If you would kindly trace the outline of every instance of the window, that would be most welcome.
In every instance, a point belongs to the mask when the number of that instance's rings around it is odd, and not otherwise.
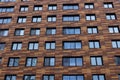
[[[111,2],[105,2],[104,4],[104,8],[113,8],[113,3]]]
[[[96,20],[96,18],[95,14],[87,14],[86,16],[86,20],[91,21],[92,19],[92,21]]]
[[[85,8],[88,9],[93,9],[94,8],[94,4],[92,3],[85,3]]]
[[[24,75],[24,80],[36,80],[35,75]]]
[[[0,0],[0,2],[15,2],[17,0]]]
[[[118,26],[109,26],[108,29],[109,29],[109,33],[119,33],[120,31]]]
[[[16,75],[12,74],[13,75],[5,75],[5,80],[16,80]]]
[[[28,57],[26,60],[26,66],[36,66],[37,64],[37,58],[35,57]]]
[[[16,29],[15,32],[15,36],[23,36],[24,34],[24,29]]]
[[[5,47],[5,43],[0,43],[0,52],[2,49],[3,51]]]
[[[67,27],[63,28],[63,34],[69,34],[67,35],[76,34],[80,34],[80,30],[81,31],[79,27]]]
[[[48,75],[43,75],[43,80],[56,80],[54,78],[56,77],[52,74]]]
[[[78,10],[79,9],[79,5],[77,4],[63,4],[63,10]]]
[[[120,80],[120,73],[118,76],[118,80]]]
[[[103,65],[103,62],[102,57],[98,56],[100,57],[97,56],[93,56],[95,57],[90,57],[91,61],[91,65],[95,66],[99,66]]]
[[[98,31],[97,27],[89,27],[87,28],[88,34],[97,34],[98,32]]]
[[[80,20],[80,16],[78,15],[63,15],[62,19],[63,17],[63,21],[79,21]]]
[[[9,24],[10,23],[12,18],[10,17],[0,17],[0,24]]]
[[[48,18],[48,22],[56,22],[56,16],[48,16],[47,20]]]
[[[11,57],[10,59],[9,57],[8,66],[11,67],[17,67],[19,64],[19,58],[17,57]]]
[[[0,7],[0,12],[13,12],[14,11],[14,7],[13,6],[9,6],[7,7]]]
[[[96,75],[92,75],[92,80],[105,80],[105,75],[99,74],[94,74]]]
[[[30,1],[28,0],[20,0],[24,2],[25,1]]]
[[[48,35],[52,35],[56,34],[56,28],[47,28],[46,31],[47,36]]]
[[[83,61],[82,57],[63,57],[63,66],[82,66],[83,65]]]
[[[13,42],[12,45],[12,50],[21,50],[22,48],[22,42]]]
[[[82,75],[63,75],[63,80],[84,80],[84,76]]]
[[[112,48],[120,48],[120,40],[112,40]]]
[[[120,56],[115,56],[115,63],[118,65],[120,65]]]
[[[0,65],[2,62],[2,57],[0,57]]]
[[[29,50],[38,50],[39,46],[39,43],[37,42],[29,42]]]
[[[97,40],[91,41],[90,39],[89,44],[89,48],[100,48],[100,42],[98,40],[96,41]]]
[[[32,22],[37,23],[37,22],[41,22],[41,16],[33,16],[32,18]]]
[[[21,12],[25,12],[28,11],[28,6],[21,6],[20,9]]]
[[[42,5],[35,5],[34,7],[34,11],[42,11]]]
[[[44,66],[55,66],[55,58],[53,57],[45,57],[44,60]]]
[[[55,41],[51,41],[49,42],[45,42],[45,49],[51,50],[49,49],[55,49],[56,45]]]
[[[8,29],[0,29],[0,36],[8,36]]]
[[[81,41],[64,41],[63,44],[63,48],[66,49],[81,49],[82,48],[82,44]]]
[[[117,19],[115,14],[113,13],[107,13],[106,15],[106,19],[109,20],[116,20]]]
[[[31,28],[30,35],[35,35],[33,36],[37,35],[35,36],[40,35],[40,29],[38,28]]]
[[[48,10],[57,10],[57,5],[53,4],[49,5],[48,6]]]
[[[26,17],[18,17],[18,23],[25,23],[26,21]]]

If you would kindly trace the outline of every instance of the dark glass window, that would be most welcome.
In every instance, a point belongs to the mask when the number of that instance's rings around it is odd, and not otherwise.
[[[26,60],[26,66],[36,66],[37,64],[37,58],[35,57],[28,57]]]
[[[24,29],[16,29],[15,32],[15,36],[23,36],[24,34]]]
[[[46,30],[46,34],[49,35],[55,35],[56,33],[56,28],[47,28]]]
[[[5,48],[5,43],[3,42],[1,43],[0,44],[0,50],[4,50]]]
[[[31,28],[30,35],[37,35],[35,36],[40,35],[40,29],[38,28]]]
[[[46,75],[43,75],[43,80],[55,80],[55,76],[52,74],[48,75],[44,74]]]
[[[53,57],[45,57],[44,60],[44,66],[55,66],[55,58]]]
[[[17,57],[11,57],[10,59],[9,57],[8,66],[11,67],[17,67],[19,64],[19,58]]]

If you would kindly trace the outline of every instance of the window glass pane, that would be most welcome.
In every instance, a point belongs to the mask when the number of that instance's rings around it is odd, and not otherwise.
[[[115,27],[114,30],[115,33],[119,33],[119,31],[118,27]]]
[[[49,59],[50,58],[45,58],[45,66],[49,66],[50,63],[48,62],[50,62]]]
[[[9,66],[13,66],[14,61],[15,60],[11,58],[9,62]]]
[[[46,43],[46,49],[50,49],[50,43]]]
[[[93,33],[97,33],[97,28],[93,28]]]
[[[75,66],[75,58],[70,58],[70,66]]]
[[[20,43],[19,42],[17,49],[20,50],[22,48],[22,44]]]
[[[117,41],[117,45],[119,49],[120,47],[120,41]]]
[[[109,32],[112,33],[114,32],[112,27],[109,27]]]
[[[36,35],[39,35],[40,34],[40,30],[36,30]]]
[[[113,48],[117,48],[116,42],[114,41],[112,41],[112,46]]]
[[[48,76],[44,76],[44,80],[48,80]]]
[[[102,65],[102,61],[101,57],[97,57],[97,65]]]
[[[93,80],[99,80],[97,75],[93,75]]]
[[[28,57],[26,66],[31,66],[31,62],[32,62],[31,58],[29,58]]]
[[[75,34],[80,34],[80,29],[75,29]]]
[[[33,48],[33,43],[29,43],[29,49],[32,50]]]
[[[53,66],[55,65],[55,58],[50,58],[50,65]]]
[[[91,57],[91,65],[96,65],[96,61],[95,57]]]
[[[81,62],[83,62],[82,59],[83,58],[76,58],[76,65],[78,66],[82,66],[83,63]]]
[[[37,62],[37,60],[38,59],[34,58],[32,60],[32,66],[36,66]]]
[[[77,80],[84,80],[84,76],[77,76]]]
[[[114,19],[115,19],[115,15],[111,15],[111,18]]]
[[[38,49],[39,45],[38,43],[34,43],[34,49]]]
[[[69,77],[70,76],[63,76],[63,80],[70,80]]]
[[[54,76],[50,76],[50,80],[54,80]]]
[[[105,80],[104,76],[102,75],[100,75],[99,78],[99,80]]]
[[[69,76],[69,80],[76,80],[76,76]]]
[[[51,43],[51,49],[55,49],[55,43]]]
[[[18,44],[14,43],[12,49],[12,50],[16,50],[17,49],[17,45]]]
[[[68,58],[63,58],[63,65],[65,66],[69,66],[70,62],[70,59]]]
[[[94,46],[93,42],[89,42],[89,46],[90,48],[94,48]]]
[[[16,76],[12,76],[12,79],[10,80],[16,80]]]
[[[56,34],[56,29],[52,29],[52,34]]]
[[[19,62],[19,59],[15,59],[14,62],[14,66],[18,66]]]
[[[76,49],[80,49],[81,47],[81,43],[80,42],[76,42]]]
[[[95,42],[95,48],[100,48],[99,42]]]
[[[24,30],[21,30],[20,35],[24,35]]]

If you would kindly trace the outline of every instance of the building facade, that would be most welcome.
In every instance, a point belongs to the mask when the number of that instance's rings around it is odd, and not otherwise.
[[[68,0],[0,0],[0,80],[120,80],[120,26],[120,0],[72,0],[74,1]]]

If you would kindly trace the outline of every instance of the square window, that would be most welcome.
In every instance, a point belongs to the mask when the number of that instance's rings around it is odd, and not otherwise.
[[[111,2],[105,2],[104,4],[104,8],[114,8],[113,3]]]
[[[36,79],[35,75],[24,75],[24,79],[22,80],[36,80]]]
[[[49,21],[47,22],[56,22],[56,16],[48,16],[47,20]]]
[[[45,49],[48,50],[54,50],[56,48],[56,44],[55,41],[50,41],[52,42],[45,42]]]
[[[28,11],[28,6],[21,6],[20,9],[21,12],[25,12]]]
[[[110,26],[108,27],[109,33],[119,33],[120,31],[119,32],[119,27],[117,26]]]
[[[12,48],[10,49],[15,50],[21,50],[22,48],[22,42],[13,42],[12,44]]]
[[[29,46],[28,49],[31,50],[38,50],[39,48],[39,43],[37,42],[29,42]]]
[[[48,10],[57,10],[57,5],[53,4],[49,5],[48,6]]]
[[[91,21],[92,19],[92,21],[96,20],[96,18],[95,14],[87,14],[86,16],[86,20]]]
[[[4,37],[2,36],[8,36],[8,29],[0,29],[0,36]]]
[[[41,35],[40,34],[40,29],[38,28],[31,28],[30,35],[35,36]]]
[[[1,43],[0,44],[0,51],[5,49],[5,43],[3,42]]]
[[[42,19],[41,16],[33,16],[32,18],[32,22],[37,23],[37,22],[41,22]]]
[[[105,75],[101,74],[94,74],[96,75],[92,75],[92,80],[106,80],[105,77]]]
[[[94,4],[92,3],[85,3],[85,9],[93,9],[94,8]]]
[[[16,75],[12,74],[10,75],[5,75],[5,80],[17,80],[16,77]]]
[[[26,23],[26,17],[18,17],[18,21],[16,22],[21,23]]]
[[[103,61],[101,56],[93,56],[95,57],[90,57],[91,61],[90,59],[91,63],[91,65],[96,66],[102,66],[103,65]]]
[[[17,67],[19,64],[19,58],[17,57],[10,57],[8,62],[8,66],[11,67]]]
[[[15,36],[23,36],[24,34],[24,29],[15,29]]]
[[[42,11],[43,8],[42,5],[35,5],[34,7],[34,11]]]
[[[93,26],[94,27],[89,27],[87,28],[88,34],[97,34],[98,32],[98,28]]]
[[[120,40],[112,40],[112,48],[120,48]]]
[[[53,57],[45,57],[44,60],[44,66],[55,66],[55,58]]]
[[[28,57],[26,60],[26,66],[28,67],[32,67],[37,65],[37,58],[35,57]]]
[[[97,41],[95,40],[91,41],[90,39],[89,44],[89,48],[100,48],[100,43],[97,39]]]
[[[109,20],[116,20],[117,18],[115,13],[107,13],[106,15],[106,19]]]
[[[46,30],[46,34],[49,35],[55,35],[56,33],[56,28],[47,28]]]

